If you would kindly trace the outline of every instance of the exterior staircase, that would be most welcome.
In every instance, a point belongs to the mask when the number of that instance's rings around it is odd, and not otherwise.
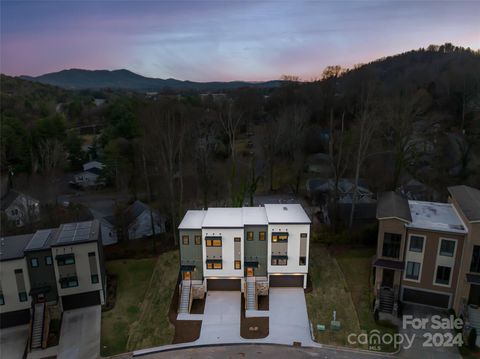
[[[37,349],[42,347],[44,316],[46,308],[45,307],[45,303],[37,303],[34,307],[33,320],[31,336],[31,349]]]
[[[180,298],[179,305],[178,314],[188,314],[189,312],[190,303],[191,285],[190,281],[183,281],[181,288]]]
[[[247,300],[246,310],[255,310],[257,309],[256,302],[256,298],[255,281],[253,277],[247,277],[247,296],[246,300]]]
[[[480,343],[480,308],[476,307],[472,307],[471,305],[468,305],[468,317],[470,324],[470,326],[476,329],[477,334],[477,338],[476,342],[478,346]]]
[[[394,291],[389,289],[382,288],[380,291],[379,302],[379,311],[382,312],[392,314],[393,312],[395,299],[394,301]]]

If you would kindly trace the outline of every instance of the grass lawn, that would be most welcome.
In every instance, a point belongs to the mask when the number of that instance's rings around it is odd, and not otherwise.
[[[168,319],[169,308],[178,273],[178,252],[172,251],[163,254],[157,258],[116,260],[106,262],[107,271],[118,276],[118,282],[115,307],[110,311],[102,313],[101,356],[112,355],[141,348],[171,343],[174,335],[174,329]]]
[[[315,336],[316,340],[322,343],[336,345],[347,345],[347,335],[350,333],[360,333],[360,328],[359,323],[351,296],[341,270],[336,260],[323,245],[313,242],[310,245],[310,264],[309,271],[312,282],[312,292],[306,294],[307,305],[310,319],[314,327]],[[341,329],[337,332],[330,330],[330,324],[333,314],[333,310],[336,310],[337,316],[337,320],[341,322]],[[327,330],[321,332],[316,329],[318,323],[326,326]]]
[[[369,249],[349,249],[334,255],[321,244],[312,242],[310,246],[310,266],[309,270],[312,280],[312,292],[306,294],[309,317],[314,327],[315,337],[320,343],[351,346],[346,340],[350,333],[358,334],[376,329],[383,333],[388,332],[396,332],[396,328],[389,326],[382,326],[375,323],[371,309],[373,298],[370,285],[371,261],[373,251]],[[341,329],[336,332],[329,329],[333,310],[337,311],[337,319],[341,324]],[[316,324],[324,324],[328,330],[323,332],[317,331]],[[381,351],[393,351],[393,347],[384,347]]]
[[[335,256],[340,266],[350,291],[354,306],[355,306],[361,330],[368,332],[375,329],[383,333],[397,333],[397,328],[387,323],[376,323],[373,317],[372,310],[373,302],[374,298],[372,290],[372,270],[371,263],[372,257],[375,253],[374,249],[367,249],[362,248],[358,249],[350,249],[343,251]],[[382,347],[382,351],[395,351],[393,345]]]

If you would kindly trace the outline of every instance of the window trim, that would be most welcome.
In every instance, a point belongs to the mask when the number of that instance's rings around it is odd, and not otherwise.
[[[247,241],[253,241],[254,239],[254,232],[252,231],[247,231]]]
[[[74,288],[79,286],[78,276],[70,276],[68,277],[64,277],[59,280],[61,288],[64,289]],[[70,283],[75,283],[75,285],[70,285]]]
[[[98,284],[99,282],[99,278],[98,274],[92,274],[91,277],[91,284]],[[95,280],[93,279],[96,278]]]
[[[234,269],[237,270],[241,270],[241,260],[234,260]]]
[[[272,232],[271,237],[271,242],[274,243],[288,243],[289,232]],[[283,238],[280,238],[281,237]]]
[[[240,243],[241,241],[241,237],[234,237],[234,243],[237,242],[235,243]]]
[[[416,253],[421,253],[423,254],[425,249],[426,237],[425,235],[413,234],[409,234],[408,247],[407,247],[409,252]],[[411,246],[412,240],[411,242],[412,237],[415,237],[422,238],[422,247],[421,251],[411,250]]]
[[[437,255],[441,257],[452,258],[452,260],[455,260],[457,249],[458,242],[456,239],[450,238],[441,237],[439,238],[438,251]],[[441,254],[441,248],[443,241],[447,241],[455,243],[454,244],[454,250],[451,256],[449,255]]]
[[[401,258],[402,251],[401,251],[403,235],[398,233],[387,232],[383,232],[382,245],[382,257],[386,258],[390,258],[397,259]],[[387,234],[391,235],[395,235],[400,237],[399,243],[398,254],[395,258],[395,256],[388,256],[384,254],[385,242],[385,237]]]
[[[304,256],[300,256],[299,259],[299,266],[306,266],[307,260],[306,258],[308,257]],[[304,261],[302,264],[302,257]]]
[[[28,296],[26,292],[24,291],[22,292],[18,292],[19,301],[21,302],[25,302],[28,301]],[[25,299],[22,299],[23,298]]]
[[[266,231],[260,231],[259,234],[259,241],[265,241],[266,239]]]
[[[70,254],[62,255],[59,259],[57,255],[56,261],[57,259],[57,266],[74,265],[76,264],[75,256],[74,253],[68,253]],[[70,259],[74,260],[70,263],[66,263],[66,260],[70,260]]]
[[[422,263],[413,260],[409,260],[405,263],[404,280],[417,283],[421,282],[422,267],[423,267]],[[418,276],[417,278],[412,278],[408,277],[408,263],[417,264],[419,265]]]
[[[221,247],[223,246],[222,239],[221,237],[205,237],[205,243],[206,247]],[[215,243],[220,243],[220,245],[216,245]]]
[[[221,260],[208,260],[207,258],[206,263],[206,269],[209,270],[222,270],[223,268],[223,261]]]
[[[437,286],[447,287],[450,288],[452,283],[453,269],[453,267],[445,265],[441,265],[437,264],[435,270],[435,272],[433,284]],[[438,270],[439,267],[449,268],[450,270],[449,279],[448,284],[440,283],[437,282],[437,278]]]
[[[189,240],[190,236],[188,235],[182,235],[182,245],[189,245]]]

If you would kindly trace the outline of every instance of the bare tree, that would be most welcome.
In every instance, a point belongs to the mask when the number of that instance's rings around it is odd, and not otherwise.
[[[143,123],[144,129],[144,140],[149,151],[153,156],[153,160],[157,162],[157,166],[162,169],[164,175],[167,182],[172,229],[173,237],[176,245],[178,242],[176,231],[177,218],[179,214],[180,202],[182,200],[181,187],[178,189],[175,183],[180,173],[182,166],[182,149],[184,142],[186,128],[185,121],[185,108],[179,103],[173,100],[169,100],[164,102],[152,104],[144,110],[140,118]]]
[[[276,157],[278,153],[280,141],[280,131],[279,127],[278,118],[275,117],[268,120],[262,127],[260,132],[260,136],[265,159],[268,170],[269,176],[269,187],[270,191],[274,191],[274,169],[275,165]]]
[[[218,119],[228,139],[229,150],[231,158],[233,163],[235,163],[236,157],[236,146],[235,148],[236,141],[243,115],[241,111],[235,108],[234,102],[230,98],[221,103],[218,109]]]
[[[356,140],[356,148],[354,176],[354,186],[353,190],[351,211],[350,215],[349,226],[353,226],[354,215],[358,194],[358,185],[360,176],[360,172],[368,153],[373,136],[378,127],[380,121],[380,117],[378,113],[378,109],[374,100],[374,89],[372,83],[368,83],[363,87],[359,101],[359,106],[355,121],[356,122],[354,128]]]

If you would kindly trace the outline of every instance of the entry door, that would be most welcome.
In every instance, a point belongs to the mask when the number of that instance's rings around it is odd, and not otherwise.
[[[247,277],[253,277],[254,275],[254,269],[251,267],[247,267]]]
[[[472,284],[470,286],[469,300],[468,303],[471,304],[480,306],[480,285],[476,285]]]
[[[391,269],[383,269],[382,286],[383,287],[393,288],[394,283],[394,279],[395,271]]]
[[[183,272],[183,280],[191,280],[191,272]]]

